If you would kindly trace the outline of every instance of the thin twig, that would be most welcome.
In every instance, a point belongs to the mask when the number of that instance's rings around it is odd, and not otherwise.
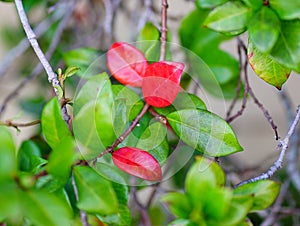
[[[299,121],[300,117],[300,104],[297,109],[297,112],[285,138],[281,141],[279,142],[278,146],[281,150],[280,154],[278,158],[275,162],[269,169],[268,171],[256,177],[243,181],[239,183],[234,187],[237,187],[246,184],[262,180],[268,179],[273,176],[276,171],[282,167],[282,163],[289,144],[290,139],[294,132]]]
[[[2,126],[13,127],[17,129],[18,131],[19,129],[17,128],[22,127],[28,127],[40,124],[41,121],[39,120],[37,120],[25,123],[15,123],[9,120],[2,122],[0,120],[0,125]]]
[[[88,222],[87,214],[82,210],[80,210],[80,219],[83,225],[84,226],[90,226],[90,224]],[[72,174],[72,184],[76,200],[77,201],[79,200],[78,187],[77,189],[76,183],[74,178],[74,174]]]
[[[142,225],[145,226],[150,226],[152,225],[151,222],[148,212],[148,208],[141,204],[137,196],[137,190],[135,186],[133,186],[131,187],[131,191],[133,198],[133,200],[137,205],[141,214],[142,218]]]
[[[52,86],[57,96],[59,97],[59,93],[56,87],[60,87],[60,83],[49,62],[43,52],[39,46],[36,36],[32,29],[30,25],[23,6],[22,0],[15,0],[15,3],[19,16],[21,22],[24,30],[29,41],[36,54],[44,68],[48,76],[48,80],[49,82]],[[63,117],[67,124],[68,124],[69,120],[70,120],[70,116],[68,114],[65,105],[62,109],[62,113]]]
[[[236,119],[238,117],[242,115],[246,107],[248,94],[251,88],[249,84],[248,77],[247,67],[248,67],[247,51],[242,41],[238,37],[238,49],[239,61],[240,65],[239,67],[240,75],[242,70],[244,74],[245,85],[243,99],[241,107],[239,111],[234,115],[230,117],[231,112],[236,103],[237,99],[238,100],[241,87],[241,75],[239,76],[238,85],[236,91],[236,95],[227,113],[227,117],[226,121],[229,123]],[[246,53],[245,61],[246,62],[242,63],[242,57],[241,48]]]
[[[160,51],[160,59],[158,60],[162,61],[165,60],[166,51],[167,33],[168,29],[167,28],[167,12],[168,4],[167,0],[162,0],[161,9],[161,36],[160,40],[161,44]]]
[[[114,143],[104,151],[93,161],[94,165],[97,163],[97,159],[100,158],[109,153],[112,153],[117,146],[131,133],[138,123],[148,110],[150,107],[151,106],[146,103],[141,111],[128,128],[120,137],[116,139]]]
[[[9,52],[2,61],[0,67],[0,79],[6,73],[10,65],[20,56],[29,48],[30,44],[27,38],[24,38],[18,45],[9,51]],[[34,32],[35,33],[37,37],[39,37],[49,30],[49,27],[59,20],[62,17],[63,13],[62,11],[58,11],[60,12],[56,13],[51,17],[46,19],[39,24],[35,27]]]
[[[291,139],[289,151],[287,154],[287,172],[292,182],[296,189],[300,192],[300,175],[298,167],[298,160],[297,162],[298,157],[299,147],[298,145],[300,141],[299,133],[299,129],[292,135]],[[289,126],[290,125],[291,125],[293,121],[293,107],[290,98],[289,98],[284,90],[281,90],[280,95],[287,117]]]

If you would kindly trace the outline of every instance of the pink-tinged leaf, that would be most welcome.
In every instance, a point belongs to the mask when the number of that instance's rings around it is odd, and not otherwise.
[[[160,108],[168,106],[174,101],[179,91],[181,90],[180,85],[180,79],[184,68],[184,64],[176,62],[168,62],[162,61],[160,62],[156,62],[148,66],[142,83],[142,89],[144,98],[147,103],[152,106]]]
[[[127,85],[138,87],[142,86],[142,78],[144,75],[148,64],[146,59],[142,52],[132,45],[122,42],[113,43],[107,53],[107,64],[110,71],[113,76],[122,84]]]
[[[137,148],[131,147],[124,147],[117,150],[112,153],[112,158],[115,165],[123,171],[127,173],[149,181],[158,181],[162,179],[162,173],[161,168],[158,162],[152,155],[145,151]]]

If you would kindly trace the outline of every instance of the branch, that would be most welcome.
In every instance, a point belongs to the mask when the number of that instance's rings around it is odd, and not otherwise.
[[[262,180],[268,179],[273,176],[276,171],[282,167],[282,163],[289,144],[290,139],[293,134],[300,119],[300,104],[297,109],[297,112],[295,117],[292,123],[284,140],[280,141],[277,147],[279,149],[280,147],[281,151],[280,154],[278,158],[275,162],[269,169],[268,171],[256,177],[243,181],[239,183],[234,187],[237,187],[246,184]]]
[[[161,35],[160,39],[161,43],[160,52],[160,59],[158,60],[162,61],[165,60],[166,51],[167,33],[168,29],[167,28],[167,12],[168,4],[167,0],[162,0],[161,9]]]
[[[298,145],[300,141],[299,134],[299,129],[292,135],[291,139],[291,143],[289,151],[287,154],[287,172],[292,182],[296,189],[300,192],[300,175],[298,167],[297,168],[298,162],[298,155],[299,147]],[[288,124],[291,125],[293,121],[293,109],[291,101],[283,89],[280,93],[280,96],[282,100],[287,117],[288,121]]]
[[[84,226],[90,226],[90,224],[88,222],[87,215],[83,210],[79,210],[80,212],[80,219],[83,225]],[[77,202],[79,198],[78,191],[75,181],[74,176],[74,174],[72,174],[72,184],[76,200]]]
[[[141,214],[142,218],[142,222],[143,224],[141,225],[146,226],[151,226],[151,222],[148,212],[148,208],[141,204],[138,199],[137,194],[137,190],[135,186],[134,186],[132,187],[131,188],[131,193],[133,197],[133,200],[137,205]]]
[[[56,87],[60,86],[60,84],[56,74],[54,73],[52,68],[46,57],[39,46],[39,45],[37,41],[36,36],[29,24],[27,16],[26,16],[22,2],[22,0],[15,0],[16,7],[24,30],[29,41],[36,54],[44,68],[48,76],[48,80],[49,82],[52,86],[57,96],[59,96],[58,91]],[[66,106],[62,106],[62,114],[64,119],[67,123],[68,124],[70,117],[67,112]]]
[[[8,120],[4,122],[1,122],[0,120],[0,125],[2,126],[13,127],[18,130],[19,130],[19,127],[28,127],[33,126],[39,124],[40,124],[41,121],[40,120],[36,120],[31,122],[25,123],[13,123],[12,121]]]
[[[97,162],[97,159],[103,157],[105,154],[112,153],[117,146],[131,133],[138,123],[148,110],[150,107],[151,106],[146,103],[141,111],[131,124],[127,130],[118,138],[117,138],[113,144],[104,151],[97,157],[96,158],[93,162],[94,166]]]

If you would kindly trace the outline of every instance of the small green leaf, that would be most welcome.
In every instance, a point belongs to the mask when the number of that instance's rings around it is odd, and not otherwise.
[[[101,176],[93,169],[89,167],[83,166],[76,166],[74,169],[74,174],[76,185],[78,189],[78,193],[79,199],[77,203],[77,207],[89,213],[96,213],[102,215],[112,214],[117,212],[118,206],[116,195],[112,187],[111,182],[105,179]]]
[[[22,171],[30,172],[35,173],[44,165],[47,163],[47,160],[43,159],[41,155],[41,152],[39,148],[33,141],[27,140],[22,143],[20,148],[18,152],[18,156],[19,168]]]
[[[70,77],[77,73],[80,69],[79,67],[75,66],[69,66],[66,70],[64,74],[66,78],[67,77]]]
[[[201,152],[202,152],[210,156],[223,156],[240,151],[242,151],[242,147],[240,146],[236,137],[232,129],[228,123],[224,120],[218,116],[212,113],[205,110],[179,110],[181,111],[174,112],[168,115],[167,116],[168,121],[174,130],[178,137],[187,144]]]
[[[249,37],[252,42],[257,49],[262,52],[269,52],[276,42],[279,35],[280,29],[280,22],[275,12],[269,8],[265,7],[261,7],[263,8],[253,16],[250,21],[248,27]]]
[[[186,195],[181,193],[175,192],[171,192],[169,193],[168,193],[161,198],[161,201],[167,204],[170,210],[176,217],[181,218],[188,219],[190,214],[192,211],[192,207]]]
[[[257,11],[262,8],[263,4],[263,1],[259,0],[242,0],[244,3],[246,5],[251,8],[252,8],[253,11]]]
[[[36,190],[34,191],[30,191],[24,192],[22,196],[23,202],[23,208],[25,217],[27,217],[33,225],[48,226],[67,225],[71,225],[72,213],[71,208],[53,194]]]
[[[229,1],[224,4],[220,5],[210,12],[208,16],[204,22],[204,25],[216,31],[226,33],[234,33],[234,35],[236,35],[245,31],[250,17],[251,15],[251,9],[244,5],[242,2],[238,1]]]
[[[282,20],[287,20],[296,19],[300,17],[300,2],[297,0],[286,1],[278,0],[269,0],[269,5],[270,3],[271,8],[275,9],[277,13]]]
[[[12,178],[16,175],[17,167],[17,163],[15,146],[13,138],[11,134],[8,130],[8,129],[3,126],[0,126],[0,182],[7,179]]]
[[[118,226],[131,225],[131,217],[129,208],[125,205],[120,205],[117,213],[105,216],[103,216],[97,215],[98,218],[103,222],[111,226]]]
[[[254,199],[253,206],[252,205],[251,211],[262,210],[268,208],[275,200],[280,190],[280,184],[274,181],[268,180],[263,180],[243,185],[238,187],[234,190],[234,194],[241,195],[254,195]]]
[[[63,120],[61,112],[60,106],[56,97],[55,97],[47,103],[43,110],[41,120],[42,129],[46,139],[51,148],[53,149],[58,145],[66,138],[71,136],[71,134],[67,125],[65,121]]]
[[[225,180],[225,176],[223,171],[218,164],[205,158],[201,157],[196,159],[196,162],[192,166],[189,171],[186,177],[185,184],[185,189],[191,203],[193,203],[193,206],[201,206],[206,197],[202,194],[206,194],[207,191],[214,188],[224,186]]]
[[[177,219],[168,224],[168,226],[200,226],[190,220],[186,219]]]
[[[197,7],[198,6],[200,8],[213,8],[228,1],[229,0],[213,0],[215,1],[207,0],[196,0],[195,2]]]
[[[283,84],[285,83],[289,76],[291,72],[291,70],[282,65],[275,60],[268,54],[260,52],[256,47],[255,48],[249,39],[248,52],[248,56],[249,62],[255,73],[262,79],[266,82],[274,86],[278,89],[280,90]]]
[[[300,40],[300,20],[295,20],[291,21],[281,21],[281,29],[280,34],[277,41],[274,46],[271,52],[272,57],[281,64],[285,66],[298,72],[300,72],[300,44],[299,46]]]
[[[63,140],[50,154],[48,162],[46,169],[48,172],[50,174],[55,178],[59,179],[63,183],[67,183],[69,179],[71,170],[71,167],[74,162],[76,158],[74,157],[76,157],[74,149],[75,149],[75,145],[73,140],[70,136],[70,138]]]
[[[156,112],[160,114],[161,115],[165,116],[168,114],[177,110],[190,109],[201,109],[206,110],[206,106],[204,102],[197,96],[196,95],[184,92],[180,92],[177,96],[172,105],[168,106],[164,108],[154,108]]]

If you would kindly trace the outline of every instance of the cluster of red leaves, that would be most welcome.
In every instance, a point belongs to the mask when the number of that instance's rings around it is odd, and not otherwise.
[[[110,71],[114,78],[118,80],[121,84],[137,87],[141,87],[144,99],[148,105],[160,108],[166,107],[172,104],[181,88],[180,87],[180,79],[183,71],[184,65],[183,63],[162,61],[149,64],[143,53],[133,46],[127,43],[119,42],[113,44],[108,51],[107,56],[107,64]],[[130,174],[147,180],[156,181],[161,180],[162,174],[160,166],[156,159],[146,151],[132,147],[123,147],[113,152],[112,157],[114,164],[122,170]]]

